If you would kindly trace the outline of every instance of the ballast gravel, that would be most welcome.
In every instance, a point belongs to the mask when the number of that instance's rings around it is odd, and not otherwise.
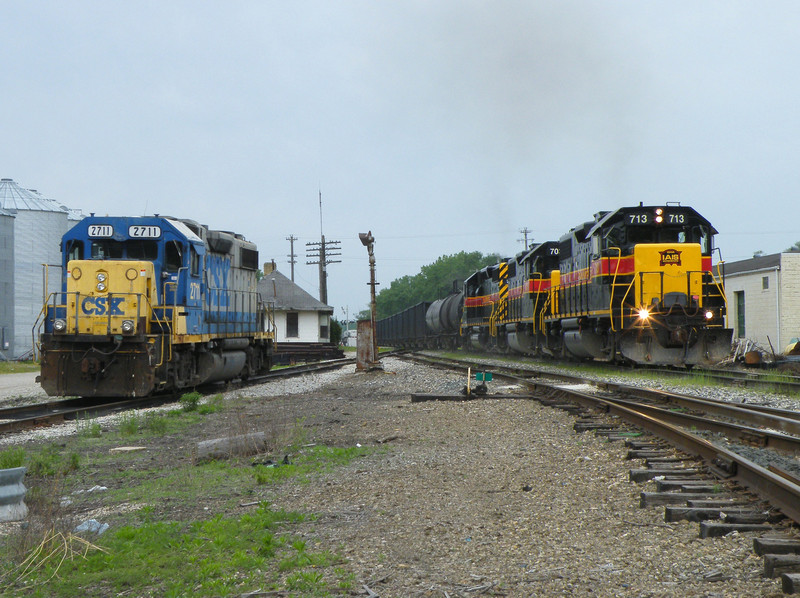
[[[527,596],[744,597],[781,595],[779,581],[762,578],[763,562],[752,551],[753,534],[733,534],[723,538],[699,539],[697,523],[664,523],[663,508],[639,508],[639,493],[652,487],[628,482],[628,470],[637,463],[625,460],[626,448],[591,434],[572,431],[573,417],[530,400],[482,400],[467,402],[409,402],[410,392],[458,393],[466,382],[464,377],[385,357],[385,371],[342,377],[312,392],[281,396],[273,406],[281,412],[303,413],[317,443],[374,446],[378,451],[309,485],[291,484],[264,492],[264,498],[276,507],[317,513],[320,517],[304,532],[317,548],[337,546],[348,559],[360,585],[383,597],[438,596]],[[273,395],[269,385],[247,391],[251,397]]]
[[[624,460],[627,450],[621,443],[573,430],[574,417],[526,399],[486,399],[467,402],[410,402],[410,393],[458,393],[466,382],[463,376],[384,357],[384,371],[356,373],[352,368],[275,382],[229,393],[226,397],[244,399],[238,421],[250,431],[270,430],[277,422],[292,423],[303,430],[306,444],[373,447],[371,453],[308,482],[290,480],[278,486],[260,486],[242,505],[265,499],[273,507],[317,514],[294,530],[315,550],[330,550],[348,559],[342,566],[356,577],[349,595],[392,597],[555,596],[636,597],[781,597],[780,581],[762,578],[763,560],[752,553],[753,534],[733,534],[720,538],[700,539],[696,522],[665,523],[663,508],[639,508],[640,493],[654,487],[628,481],[628,470],[641,464]],[[231,425],[213,422],[210,415],[208,428],[195,431],[197,441],[213,437]],[[176,459],[186,457],[186,440],[180,439],[180,446],[166,447]],[[216,508],[198,503],[197,510]]]

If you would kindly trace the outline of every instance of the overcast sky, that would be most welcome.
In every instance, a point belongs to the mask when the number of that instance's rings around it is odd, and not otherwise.
[[[319,190],[323,201],[322,225],[327,239],[341,241],[341,263],[329,265],[329,300],[339,318],[367,307],[369,268],[357,233],[373,230],[378,277],[383,286],[444,255],[467,249],[513,255],[522,249],[520,229],[527,227],[534,241],[552,240],[597,212],[640,203],[680,202],[698,210],[721,231],[716,241],[725,262],[781,251],[799,240],[800,134],[800,1],[516,1],[167,1],[107,2],[8,0],[0,4],[0,61],[4,82],[0,102],[0,175],[83,212],[119,215],[164,214],[192,218],[214,228],[239,232],[258,244],[262,262],[273,258],[288,277],[289,235],[297,236],[296,282],[318,297],[317,268],[306,264],[306,244],[320,239]]]

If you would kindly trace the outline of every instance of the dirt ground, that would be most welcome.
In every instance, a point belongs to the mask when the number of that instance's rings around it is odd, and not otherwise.
[[[573,432],[573,417],[530,400],[490,399],[466,402],[410,402],[411,392],[458,392],[465,381],[459,376],[387,358],[384,372],[358,373],[351,371],[267,384],[228,395],[242,399],[240,409],[209,415],[200,427],[181,437],[165,437],[147,445],[141,464],[163,459],[181,463],[193,460],[196,442],[242,432],[282,433],[293,428],[302,430],[305,444],[374,447],[373,453],[304,484],[292,479],[278,485],[260,486],[256,496],[242,496],[241,506],[264,499],[274,507],[317,514],[317,519],[300,524],[299,532],[314,548],[333,550],[348,559],[345,566],[356,575],[353,595],[465,597],[472,596],[781,596],[779,581],[761,579],[762,561],[752,553],[752,537],[738,535],[700,541],[696,523],[664,523],[663,510],[639,508],[639,493],[649,488],[628,481],[628,470],[637,464],[624,460],[626,448],[590,434]],[[198,500],[190,504],[167,501],[152,505],[154,517],[166,519],[201,519],[223,508],[221,503]],[[103,483],[101,470],[86,473],[86,483]],[[120,505],[105,505],[100,495],[94,507],[112,512]],[[517,392],[521,390],[496,387],[492,391]],[[248,506],[224,514],[240,515]]]

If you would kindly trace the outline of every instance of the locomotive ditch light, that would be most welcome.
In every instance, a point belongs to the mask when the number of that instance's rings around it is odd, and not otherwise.
[[[53,328],[54,332],[59,333],[64,333],[67,328],[67,322],[63,319],[56,319],[53,324]]]
[[[704,315],[707,320],[709,320],[713,319],[714,315],[714,314],[711,310],[707,310]]]
[[[121,324],[121,329],[124,334],[132,334],[135,329],[135,323],[131,320],[123,320]]]
[[[648,308],[644,307],[643,307],[639,309],[637,313],[639,320],[645,322],[649,319],[650,315],[650,312]]]

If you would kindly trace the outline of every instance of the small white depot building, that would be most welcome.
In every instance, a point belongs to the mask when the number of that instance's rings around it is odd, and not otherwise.
[[[276,343],[330,343],[330,323],[334,309],[316,299],[267,263],[264,268],[265,276],[258,282],[258,290],[262,301],[273,309],[274,314]]]

